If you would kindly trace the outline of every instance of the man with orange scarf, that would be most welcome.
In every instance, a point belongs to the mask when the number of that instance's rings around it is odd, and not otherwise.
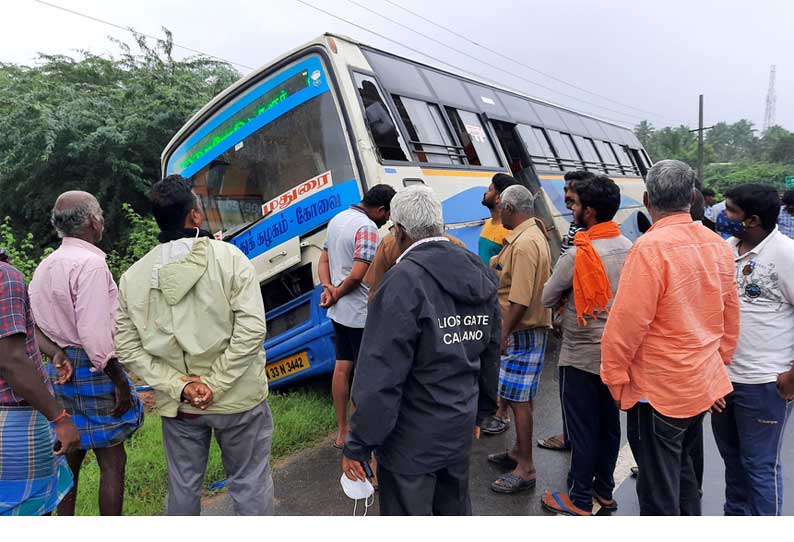
[[[541,501],[544,507],[554,512],[571,515],[591,515],[594,499],[604,508],[613,510],[618,507],[612,495],[615,484],[613,474],[620,446],[620,416],[609,391],[600,379],[601,339],[611,302],[617,289],[622,267],[632,243],[620,231],[613,219],[620,206],[620,190],[616,183],[604,175],[576,183],[572,209],[576,223],[587,228],[576,233],[573,248],[560,258],[551,277],[544,286],[542,302],[547,307],[554,307],[567,297],[562,317],[563,337],[558,363],[560,374],[563,414],[568,426],[572,452],[568,493],[546,491]]]

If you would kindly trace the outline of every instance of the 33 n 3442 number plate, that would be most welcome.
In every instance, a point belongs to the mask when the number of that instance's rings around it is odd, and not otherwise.
[[[310,368],[307,352],[302,352],[266,365],[266,371],[269,381],[273,382],[299,372],[306,370]]]

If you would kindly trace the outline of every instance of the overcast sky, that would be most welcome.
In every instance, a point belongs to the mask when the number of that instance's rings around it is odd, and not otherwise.
[[[583,92],[501,58],[381,0],[354,1],[468,54],[461,54],[373,14],[347,0],[305,0],[371,30],[507,86],[547,100],[631,126],[646,117],[657,126],[684,123],[697,126],[697,94],[705,94],[705,124],[746,118],[762,128],[770,65],[777,64],[777,123],[794,131],[794,2],[730,0],[715,1],[693,0],[601,0],[434,0],[398,0],[401,5],[466,37],[547,74],[621,103],[616,103]],[[159,35],[162,25],[173,31],[175,42],[248,66],[259,66],[328,30],[350,36],[365,43],[432,64],[439,64],[367,32],[318,12],[294,0],[134,0],[50,0],[55,4],[146,33]],[[68,53],[81,49],[110,54],[117,50],[107,36],[129,40],[129,33],[28,0],[3,0],[4,28],[0,35],[0,61],[33,64],[37,52]],[[481,58],[520,77],[514,76],[477,62]],[[178,49],[179,56],[192,54]],[[243,74],[249,69],[236,65]]]

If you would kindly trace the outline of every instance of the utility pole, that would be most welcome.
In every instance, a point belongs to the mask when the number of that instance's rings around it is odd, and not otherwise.
[[[704,128],[703,123],[704,103],[703,96],[702,93],[699,97],[699,116],[698,139],[698,158],[697,169],[698,189],[702,190],[704,181],[703,173],[704,163]]]

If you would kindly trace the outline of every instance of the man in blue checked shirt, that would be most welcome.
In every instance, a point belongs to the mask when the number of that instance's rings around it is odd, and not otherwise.
[[[778,220],[778,225],[780,232],[792,239],[794,239],[794,188],[785,192],[782,198],[782,206],[779,213]]]

